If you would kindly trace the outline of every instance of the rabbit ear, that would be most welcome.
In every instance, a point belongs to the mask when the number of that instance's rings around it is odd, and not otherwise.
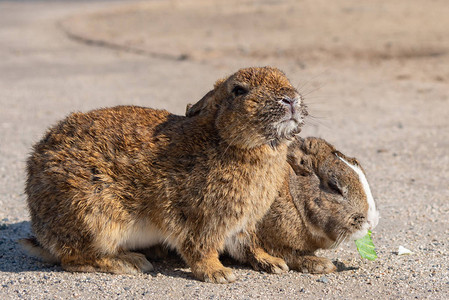
[[[214,85],[214,89],[218,88],[221,84],[222,84],[229,78],[224,78],[217,80]]]
[[[320,153],[332,153],[336,151],[336,150],[331,144],[320,138],[310,137],[305,139],[301,147],[302,150],[306,153],[312,155],[317,155]]]
[[[191,109],[193,105],[192,103],[188,103],[186,106],[186,110],[185,113],[187,117],[189,113],[189,112]]]
[[[320,148],[320,140],[316,138],[307,138],[302,145],[301,149],[306,153],[314,155],[318,153]]]
[[[335,150],[334,152],[333,150],[333,154],[340,158],[342,158],[351,164],[356,166],[360,168],[361,168],[361,164],[360,163],[356,158],[350,157],[349,157],[345,155],[339,151]]]
[[[206,110],[211,107],[212,103],[211,104],[212,100],[215,90],[216,89],[209,91],[205,96],[196,103],[194,104],[188,104],[186,108],[186,117],[192,117],[197,115],[201,113],[201,111]]]
[[[201,100],[194,104],[187,104],[186,111],[186,117],[190,118],[191,117],[199,115],[202,111],[210,111],[211,108],[215,105],[214,100],[215,91],[217,91],[221,85],[225,82],[227,78],[223,78],[225,79],[220,79],[216,81],[214,85],[214,89],[208,92]]]
[[[215,93],[227,79],[228,78],[224,78],[219,80],[215,82],[214,87],[214,89],[210,91],[202,98],[196,103],[194,104],[188,104],[186,108],[186,117],[192,117],[198,115],[203,111],[209,111],[213,108],[212,107],[216,106],[215,99]]]
[[[294,171],[297,176],[307,176],[313,173],[313,166],[312,162],[311,157],[305,154],[301,149],[300,145],[301,141],[295,142],[291,146],[290,144],[289,150],[287,156],[287,161],[290,165]]]

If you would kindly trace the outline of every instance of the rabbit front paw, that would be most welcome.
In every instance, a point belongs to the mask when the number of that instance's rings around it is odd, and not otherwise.
[[[218,283],[222,284],[235,282],[237,278],[231,269],[223,266],[218,260],[209,259],[198,263],[192,267],[192,271],[196,278],[203,281],[211,283]]]
[[[251,252],[252,256],[249,260],[250,263],[255,270],[269,272],[267,273],[279,274],[285,272],[289,270],[289,268],[286,263],[282,258],[278,258],[270,255],[262,249],[260,248]]]
[[[320,274],[331,273],[336,271],[336,266],[328,259],[323,257],[311,256],[300,256],[296,257],[292,263],[289,263],[290,268],[297,271],[305,273]]]

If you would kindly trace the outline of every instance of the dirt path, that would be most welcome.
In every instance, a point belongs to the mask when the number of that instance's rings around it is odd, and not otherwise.
[[[153,1],[140,3],[108,1],[36,1],[0,2],[0,298],[169,298],[267,298],[353,299],[358,298],[422,298],[445,299],[449,293],[449,189],[449,33],[448,8],[443,1],[394,1],[376,1],[375,5],[356,1],[324,1],[236,1],[223,6],[220,2],[186,1]],[[155,262],[155,272],[134,277],[103,274],[71,274],[56,266],[49,266],[25,255],[14,241],[29,234],[29,220],[23,192],[24,178],[24,162],[32,144],[40,138],[47,127],[70,112],[120,104],[133,104],[164,108],[181,115],[187,103],[196,101],[211,88],[215,80],[246,66],[267,64],[281,67],[303,93],[312,113],[303,135],[318,135],[335,144],[341,151],[359,158],[367,172],[382,218],[373,235],[380,256],[376,262],[361,261],[352,242],[333,250],[320,253],[344,264],[349,270],[323,276],[291,272],[281,275],[264,274],[231,263],[239,277],[238,282],[228,285],[212,285],[195,281],[183,263],[175,258],[164,262]],[[398,245],[411,249],[415,255],[397,256]]]

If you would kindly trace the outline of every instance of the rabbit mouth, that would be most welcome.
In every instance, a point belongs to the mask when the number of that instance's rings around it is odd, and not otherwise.
[[[277,134],[279,138],[285,138],[289,139],[291,138],[295,135],[301,132],[301,127],[304,123],[302,119],[292,115],[279,121],[275,126]]]
[[[365,222],[361,227],[361,228],[351,234],[348,239],[355,240],[359,239],[365,236],[370,228],[371,227],[369,223],[367,222]]]
[[[333,244],[329,248],[334,249],[337,247],[342,243],[346,241],[350,241],[359,239],[365,236],[370,228],[370,226],[368,222],[364,222],[360,227],[356,228],[348,229],[348,228],[340,230],[336,235],[336,238],[331,240],[334,240]]]
[[[337,236],[334,241],[330,246],[330,247],[328,248],[333,249],[337,248],[340,244],[347,240],[350,235],[346,230],[343,230],[339,232],[338,231]]]
[[[283,139],[284,138],[290,139],[297,134],[301,132],[301,128],[304,124],[304,118],[307,114],[306,106],[302,102],[301,96],[291,97],[285,96],[278,100],[281,108],[280,108],[282,116],[273,124],[277,134],[277,138]]]

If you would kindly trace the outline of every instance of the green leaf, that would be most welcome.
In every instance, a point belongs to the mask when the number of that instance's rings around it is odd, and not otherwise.
[[[377,258],[377,254],[376,253],[374,244],[371,237],[371,231],[369,230],[367,234],[362,238],[355,240],[355,243],[357,247],[357,250],[363,259],[364,258],[373,261]]]

